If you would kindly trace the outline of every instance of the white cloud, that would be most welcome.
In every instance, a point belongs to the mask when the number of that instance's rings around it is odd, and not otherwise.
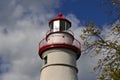
[[[48,21],[54,14],[54,10],[59,2],[58,0],[54,1],[44,0],[14,0],[8,1],[10,0],[4,0],[6,1],[1,1],[0,4],[3,4],[1,5],[0,6],[0,29],[0,60],[2,60],[2,62],[0,64],[0,72],[2,72],[0,76],[0,79],[3,80],[8,80],[6,79],[13,80],[39,80],[40,74],[41,61],[38,55],[38,46],[39,42],[45,35],[48,29],[48,24],[47,26]]]
[[[74,29],[79,27],[80,23],[80,20],[73,14],[69,14],[65,17],[72,22],[72,28],[74,31]]]
[[[59,0],[54,1],[46,0],[33,0],[35,1],[31,0],[4,0],[6,1],[1,1],[0,4],[0,12],[1,10],[0,14],[1,12],[0,19],[0,24],[3,25],[9,25],[7,24],[12,25],[14,25],[18,19],[20,19],[25,17],[29,17],[38,16],[36,17],[43,16],[48,15],[48,13],[51,14],[49,13],[54,13],[54,9],[57,7],[59,7]]]

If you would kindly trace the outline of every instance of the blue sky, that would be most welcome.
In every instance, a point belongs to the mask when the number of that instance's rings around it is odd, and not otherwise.
[[[39,80],[40,76],[40,68],[42,65],[42,60],[39,58],[38,53],[38,45],[41,40],[46,37],[46,33],[49,29],[48,24],[49,20],[50,20],[56,17],[59,12],[62,12],[64,16],[68,18],[72,23],[72,27],[71,29],[74,33],[75,38],[76,38],[80,41],[82,46],[83,46],[82,41],[79,36],[82,32],[82,30],[84,27],[84,22],[93,20],[97,26],[101,25],[105,25],[109,20],[106,15],[105,10],[107,10],[101,7],[99,2],[100,0],[49,0],[2,0],[4,1],[0,1],[0,80]],[[96,64],[98,58],[94,57],[95,58],[92,58],[88,55],[83,55],[82,53],[82,55],[78,61],[78,67],[79,71],[78,76],[78,80],[96,80],[96,76],[93,70],[93,68]],[[106,26],[104,30],[107,30]]]
[[[108,13],[105,12],[109,11],[107,9],[109,8],[105,8],[108,6],[105,7],[101,6],[101,0],[68,0],[70,1],[64,0],[66,1],[61,1],[60,8],[55,10],[58,12],[60,11],[64,14],[66,14],[71,13],[77,16],[81,22],[81,23],[85,23],[84,22],[93,20],[94,21],[96,25],[102,25],[108,22],[109,20],[110,22],[109,18]]]

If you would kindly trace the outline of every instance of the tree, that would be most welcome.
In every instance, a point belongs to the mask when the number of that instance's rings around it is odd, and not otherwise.
[[[89,22],[91,23],[86,24],[86,29],[83,30],[83,34],[80,36],[83,41],[84,41],[85,48],[86,49],[82,51],[85,52],[93,52],[92,56],[93,55],[103,55],[103,57],[99,59],[96,67],[94,67],[94,69],[99,75],[98,80],[120,80],[120,22],[119,22],[116,24],[112,26],[111,27],[110,32],[106,32],[106,34],[108,34],[106,38],[104,32],[104,31],[102,27],[96,27],[94,24],[94,22]],[[100,0],[102,4],[103,7],[107,7],[107,12],[108,10],[111,17],[112,15],[112,23],[117,20],[120,20],[120,0]]]
[[[102,27],[96,27],[93,22],[90,22],[90,23],[86,25],[86,29],[83,30],[83,34],[80,36],[81,38],[84,42],[85,48],[84,52],[89,52],[93,51],[95,55],[97,55],[102,54],[103,56],[102,58],[98,60],[98,63],[97,66],[93,69],[97,72],[99,72],[99,75],[98,80],[120,80],[120,25],[119,23],[112,27],[111,27],[110,31],[111,32],[105,33],[110,35],[107,35],[107,39],[104,35],[105,35]]]

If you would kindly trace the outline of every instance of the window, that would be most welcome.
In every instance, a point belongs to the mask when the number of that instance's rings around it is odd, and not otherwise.
[[[53,29],[53,23],[52,23],[49,25],[50,29]]]
[[[68,30],[70,27],[70,23],[64,20],[60,20],[60,29],[61,31]]]
[[[45,56],[44,59],[44,64],[47,64],[47,56]]]
[[[60,30],[60,20],[56,20],[55,22],[54,20],[53,27],[53,32],[61,31]]]
[[[61,31],[65,30],[65,21],[61,20],[60,21],[60,29]]]

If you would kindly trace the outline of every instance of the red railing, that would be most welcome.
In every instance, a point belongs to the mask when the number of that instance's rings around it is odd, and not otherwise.
[[[76,39],[75,38],[72,44],[64,43],[65,44],[71,45],[77,47],[75,48],[81,49],[81,45],[79,41]],[[45,37],[44,39],[40,41],[39,46],[39,48],[42,48],[43,46],[52,45],[48,43],[47,42]],[[52,44],[54,44],[53,42]],[[60,44],[62,44],[61,42]],[[56,43],[55,42],[55,44],[56,44]],[[59,44],[59,43],[58,42],[58,44]]]

